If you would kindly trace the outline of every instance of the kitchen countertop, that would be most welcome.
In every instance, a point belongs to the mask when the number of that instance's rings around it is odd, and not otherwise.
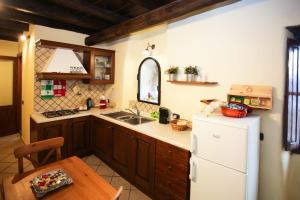
[[[170,124],[164,125],[166,124],[161,124],[157,121],[149,122],[142,124],[137,125],[133,125],[102,115],[102,114],[114,112],[123,110],[116,108],[113,109],[109,108],[101,110],[101,109],[94,108],[88,111],[82,111],[76,114],[72,115],[58,117],[52,118],[48,118],[44,117],[41,113],[35,112],[31,114],[31,118],[37,123],[43,123],[61,120],[69,119],[86,116],[94,116],[130,129],[144,134],[157,139],[168,143],[184,149],[190,151],[191,141],[191,130],[185,131],[180,131],[182,132],[175,131],[171,128]],[[142,113],[143,116],[147,116],[146,113]]]

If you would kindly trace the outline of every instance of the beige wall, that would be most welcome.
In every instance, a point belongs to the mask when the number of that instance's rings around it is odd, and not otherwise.
[[[7,56],[11,56],[16,57],[18,53],[18,50],[19,46],[18,42],[7,41],[5,40],[0,40],[0,55]]]
[[[289,162],[289,153],[282,151],[282,118],[284,85],[285,55],[287,32],[284,27],[300,24],[300,0],[244,0],[244,1],[198,15],[173,23],[137,33],[127,38],[105,45],[116,50],[116,82],[114,87],[115,99],[121,107],[127,107],[129,99],[136,99],[137,85],[136,76],[139,64],[143,58],[141,52],[146,46],[148,42],[156,44],[155,57],[160,63],[163,72],[169,65],[178,65],[182,67],[192,64],[200,66],[207,75],[209,81],[219,81],[219,86],[209,87],[178,85],[167,83],[167,77],[162,74],[162,105],[167,107],[186,118],[191,118],[193,114],[199,112],[199,100],[205,98],[215,98],[225,100],[231,84],[273,85],[274,108],[269,111],[255,111],[262,116],[261,130],[264,134],[265,138],[261,145],[259,200],[278,200],[285,199],[286,186],[289,192],[298,193],[298,189],[292,189],[289,183],[299,182],[300,173],[295,173],[297,177],[286,179],[300,162],[295,155]],[[294,199],[300,199],[300,194],[295,194]]]
[[[0,91],[1,95],[0,102],[0,106],[5,105],[11,105],[13,100],[12,96],[13,78],[13,71],[12,62],[10,61],[0,61]],[[18,53],[18,43],[4,40],[0,40],[0,55],[5,56],[9,56],[16,57]]]
[[[24,42],[20,41],[20,50],[22,53],[22,101],[24,102],[22,105],[22,126],[21,124],[22,132],[22,137],[24,142],[26,143],[30,143],[30,114],[33,110],[33,106],[34,84],[34,69],[35,35],[35,27],[31,24],[29,30],[28,34],[30,35],[30,39],[28,39]]]

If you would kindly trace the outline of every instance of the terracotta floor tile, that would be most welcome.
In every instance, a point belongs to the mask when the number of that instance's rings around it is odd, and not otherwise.
[[[112,177],[110,176],[101,176],[102,178],[106,180],[106,182],[111,183]]]
[[[12,163],[17,162],[17,160],[14,155],[13,156],[12,154],[8,156],[1,160],[1,162],[11,162]]]
[[[130,183],[123,178],[121,177],[112,177],[111,185],[117,189],[119,189],[120,186],[123,186],[124,191],[126,189],[130,189]]]
[[[129,200],[130,192],[130,190],[123,190],[119,199],[120,200]]]
[[[98,165],[102,163],[102,162],[99,158],[94,155],[90,155],[92,156],[88,156],[85,160],[86,163],[92,165]]]
[[[105,164],[104,163],[100,165],[99,166],[96,172],[101,176],[113,176],[114,172],[112,169]]]
[[[14,174],[18,173],[18,164],[16,163],[11,163],[11,165],[5,169],[4,168],[3,173],[13,173]]]
[[[11,165],[13,164],[11,163],[0,163],[0,172],[2,172],[3,171]]]
[[[128,199],[133,200],[151,200],[151,198],[150,198],[140,191],[138,190],[131,190],[130,194],[130,198]]]

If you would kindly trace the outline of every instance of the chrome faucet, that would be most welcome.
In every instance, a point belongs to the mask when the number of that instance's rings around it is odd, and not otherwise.
[[[133,107],[136,111],[136,113],[131,109],[124,109],[127,110],[134,114],[135,116],[136,114],[139,118],[141,116],[140,113],[140,111],[136,105]]]

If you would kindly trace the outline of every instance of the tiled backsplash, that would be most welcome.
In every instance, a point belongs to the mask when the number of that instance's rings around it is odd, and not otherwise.
[[[136,105],[138,108],[138,109],[144,112],[151,113],[149,112],[157,111],[159,110],[159,106],[151,104],[143,103],[144,102],[139,102],[135,100],[130,100],[129,103],[129,108],[134,108]]]
[[[40,96],[40,89],[41,91],[40,82],[35,75],[34,94],[34,110],[38,112],[42,112],[51,110],[55,110],[72,108],[76,108],[83,104],[88,97],[92,98],[95,104],[99,100],[100,96],[105,93],[105,85],[94,85],[84,84],[79,80],[75,81],[71,80],[67,80],[66,87],[66,95],[62,97],[54,97],[51,99],[42,99]],[[44,67],[47,63],[49,59],[54,51],[54,49],[42,47],[36,47],[35,54],[35,72],[41,72]],[[77,95],[73,90],[74,86],[76,86],[79,88],[81,95]]]

